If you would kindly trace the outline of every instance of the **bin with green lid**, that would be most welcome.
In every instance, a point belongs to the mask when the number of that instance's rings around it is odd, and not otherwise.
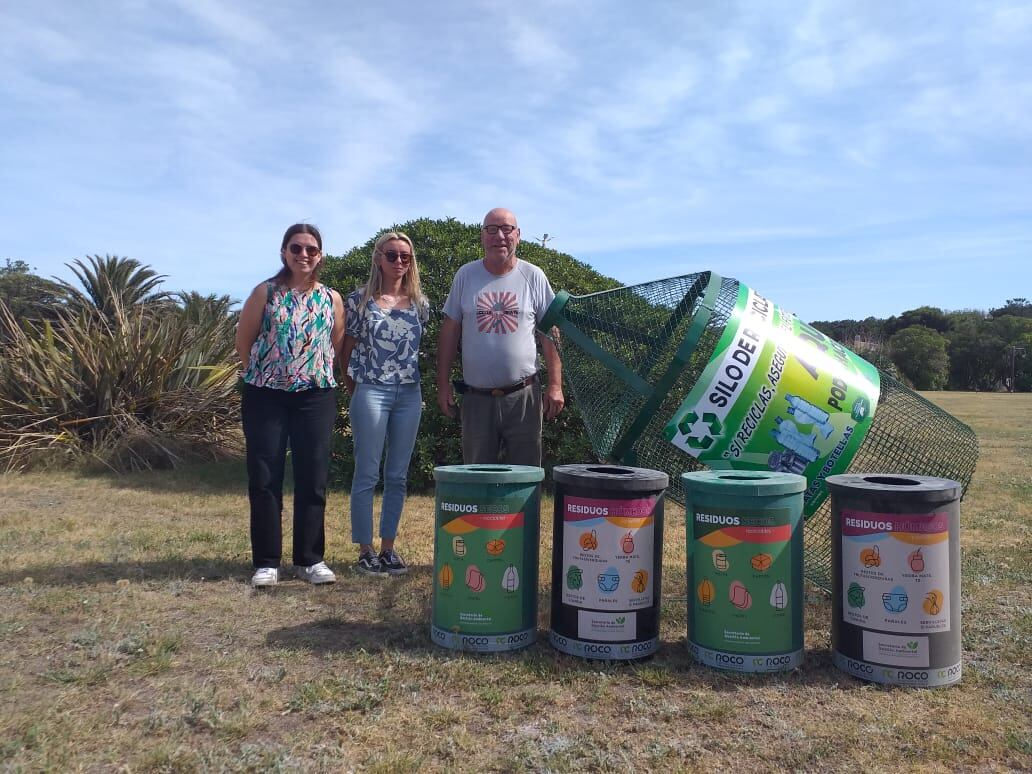
[[[687,551],[688,646],[696,660],[711,667],[742,672],[767,672],[793,669],[803,661],[803,545],[802,512],[806,478],[792,473],[752,471],[701,471],[682,474],[686,505]]]
[[[436,492],[434,570],[431,636],[433,643],[449,649],[477,652],[513,651],[531,645],[536,639],[539,534],[540,528],[540,485],[545,473],[540,467],[498,464],[442,466],[435,469]]]

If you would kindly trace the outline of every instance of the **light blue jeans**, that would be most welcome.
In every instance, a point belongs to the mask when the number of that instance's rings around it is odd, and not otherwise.
[[[407,491],[407,473],[417,434],[422,410],[420,383],[383,385],[372,383],[358,383],[351,399],[349,412],[354,444],[355,465],[350,500],[352,542],[371,545],[373,536],[373,507],[374,491],[380,477],[380,467],[383,460],[384,488],[380,524],[380,537],[390,539],[396,536]]]

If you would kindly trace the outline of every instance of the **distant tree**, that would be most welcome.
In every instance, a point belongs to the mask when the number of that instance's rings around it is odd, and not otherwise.
[[[890,336],[903,329],[913,326],[923,326],[932,329],[944,335],[950,328],[950,316],[940,308],[927,306],[923,306],[915,309],[906,311],[897,317],[890,317],[884,324],[884,332]]]
[[[947,385],[949,374],[949,359],[947,351],[947,340],[939,332],[926,326],[914,325],[898,331],[889,340],[889,346],[894,362],[904,376],[918,389],[928,390],[941,389]]]
[[[1025,298],[1015,298],[1013,299],[1008,299],[1004,306],[1000,308],[990,310],[989,315],[993,319],[1005,316],[1013,316],[1027,318],[1032,318],[1032,303]]]
[[[20,260],[5,259],[4,265],[0,267],[0,301],[6,305],[16,320],[41,319],[53,319],[60,302],[61,291],[57,284],[34,274],[29,264]]]
[[[983,313],[975,311],[951,312],[951,330],[947,337],[949,342],[948,351],[951,365],[949,387],[962,390],[993,390],[998,388],[1004,377],[1003,369],[1005,345]]]
[[[66,302],[71,309],[93,307],[110,319],[119,308],[126,309],[137,305],[166,300],[170,297],[169,293],[156,290],[166,278],[134,259],[108,255],[102,258],[95,255],[87,257],[87,262],[77,259],[66,265],[75,274],[81,288],[61,279],[58,283]]]

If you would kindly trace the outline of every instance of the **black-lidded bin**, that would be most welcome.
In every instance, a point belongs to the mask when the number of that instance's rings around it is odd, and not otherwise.
[[[951,479],[901,474],[842,474],[827,478],[832,508],[833,605],[832,634],[833,661],[839,669],[858,678],[873,682],[920,687],[944,686],[961,680],[960,499],[963,487]]]
[[[658,650],[662,565],[664,492],[669,483],[667,473],[650,469],[592,464],[557,465],[552,471],[555,483],[550,643],[559,651],[584,658],[606,660],[635,660],[651,657]]]

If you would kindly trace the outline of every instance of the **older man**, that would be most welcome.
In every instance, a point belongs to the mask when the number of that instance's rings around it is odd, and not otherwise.
[[[464,463],[498,463],[504,447],[504,461],[513,464],[540,466],[542,457],[542,416],[552,419],[562,411],[565,403],[561,381],[561,361],[554,342],[534,331],[555,295],[543,270],[516,257],[521,234],[514,213],[497,207],[486,214],[480,233],[485,258],[462,266],[457,272],[443,310],[445,315],[440,334],[437,370],[439,409],[450,417],[458,414],[450,376],[460,336],[462,343],[461,415]],[[547,387],[543,389],[538,376],[536,342],[540,342],[548,377]]]

